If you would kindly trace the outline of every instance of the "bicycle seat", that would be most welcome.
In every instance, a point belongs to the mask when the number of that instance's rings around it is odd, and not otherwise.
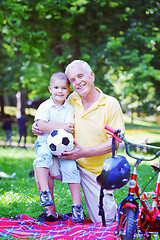
[[[159,171],[160,173],[160,163],[156,162],[154,162],[151,164],[151,168],[152,167],[154,171]]]

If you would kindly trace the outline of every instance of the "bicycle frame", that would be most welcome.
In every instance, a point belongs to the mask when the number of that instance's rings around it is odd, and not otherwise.
[[[128,194],[126,198],[122,200],[118,207],[118,222],[116,231],[115,236],[124,236],[124,229],[125,221],[127,209],[131,209],[134,213],[134,221],[133,223],[134,227],[132,228],[133,234],[139,230],[144,233],[146,232],[151,233],[160,233],[160,198],[159,200],[160,194],[160,165],[156,167],[152,166],[156,173],[154,175],[151,179],[146,186],[147,186],[154,177],[158,174],[157,179],[155,186],[155,190],[151,192],[146,192],[142,191],[140,187],[137,183],[137,169],[142,161],[151,161],[157,158],[160,154],[160,148],[153,146],[141,144],[138,144],[139,147],[145,147],[156,150],[156,154],[148,159],[146,157],[140,156],[138,157],[131,153],[128,147],[136,145],[131,143],[125,139],[124,135],[120,133],[120,129],[116,131],[107,125],[106,124],[105,129],[111,131],[106,133],[109,134],[117,140],[117,141],[125,143],[125,148],[127,155],[137,160],[136,161],[131,174],[130,179]],[[153,201],[151,206],[148,200],[152,199]],[[137,200],[139,200],[141,204],[140,208]],[[127,237],[127,232],[125,236]],[[125,239],[131,239],[127,238]]]
[[[121,225],[121,217],[123,213],[124,208],[129,208],[133,209],[136,213],[136,220],[134,228],[136,231],[136,224],[142,232],[159,232],[159,220],[160,222],[159,214],[159,210],[157,207],[159,206],[159,202],[160,178],[160,173],[158,173],[158,176],[157,181],[155,187],[155,191],[149,192],[143,192],[137,183],[137,169],[140,163],[136,163],[140,161],[138,159],[134,165],[134,169],[131,175],[130,180],[128,195],[125,199],[120,202],[118,209],[118,222],[116,234],[120,233],[119,232],[119,228]],[[153,202],[151,207],[147,199],[153,199]],[[138,198],[141,204],[140,210],[139,208],[137,200]],[[137,196],[136,200],[134,196],[135,195]],[[142,218],[143,215],[143,220]]]
[[[154,232],[158,232],[160,235],[160,216],[159,199],[160,193],[159,195],[160,185],[160,172],[158,171],[155,173],[158,174],[157,181],[155,186],[155,190],[151,192],[143,192],[141,195],[139,194],[141,190],[139,186],[137,184],[137,188],[135,189],[135,193],[140,200],[141,205],[138,217],[138,222],[137,224],[139,228],[142,232],[146,232],[146,231],[150,233]],[[152,205],[151,207],[148,201],[148,199],[153,199]]]

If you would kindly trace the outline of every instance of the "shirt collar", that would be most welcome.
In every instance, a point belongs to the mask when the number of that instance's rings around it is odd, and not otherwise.
[[[101,105],[104,105],[105,103],[106,95],[100,90],[102,89],[100,89],[96,87],[95,87],[98,92],[100,92],[100,96],[97,102],[93,104]],[[74,92],[75,93],[73,97],[78,104],[81,105],[82,105],[82,103],[81,96],[78,94]]]
[[[56,108],[58,108],[60,109],[61,108],[66,106],[67,102],[67,100],[65,100],[64,104],[59,108],[60,107],[57,107],[57,106],[54,102],[52,98],[52,96],[50,96],[49,100],[50,104]]]

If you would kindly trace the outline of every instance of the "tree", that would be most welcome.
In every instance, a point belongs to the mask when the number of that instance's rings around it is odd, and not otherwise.
[[[22,1],[16,0],[2,0],[0,4],[1,8],[0,12],[2,29],[1,34],[2,43],[0,49],[6,57],[6,63],[1,63],[0,70],[4,75],[1,82],[6,86],[8,91],[12,89],[16,91],[24,91],[25,95],[32,99],[48,97],[47,88],[51,74],[56,71],[64,71],[65,66],[73,59],[82,59],[88,62],[96,73],[96,85],[104,90],[104,92],[117,96],[127,105],[131,102],[136,102],[142,107],[150,101],[154,104],[159,102],[160,77],[160,73],[159,69],[160,61],[158,54],[160,46],[159,29],[159,2],[153,0],[149,1],[141,0],[135,2],[118,0],[80,0],[56,1],[50,0],[36,1],[26,0]],[[5,81],[6,77],[11,83],[11,87],[7,87]]]
[[[106,51],[108,54],[109,64],[116,69],[125,75],[123,81],[126,83],[123,83],[125,87],[123,89],[123,98],[127,98],[126,104],[133,101],[138,101],[138,106],[141,106],[148,113],[147,109],[142,106],[148,104],[151,100],[155,105],[155,110],[158,103],[159,105],[160,83],[160,72],[159,68],[160,60],[157,55],[160,49],[159,26],[159,11],[158,11],[160,4],[155,1],[137,1],[133,3],[128,1],[125,5],[126,19],[126,23],[117,36],[111,36],[106,46]],[[150,110],[149,106],[148,110]]]

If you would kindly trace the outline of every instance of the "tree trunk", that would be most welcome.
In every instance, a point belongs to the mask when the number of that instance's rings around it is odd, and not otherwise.
[[[2,118],[5,114],[4,111],[4,100],[3,96],[0,96],[0,105],[1,111],[0,114]]]
[[[25,113],[26,103],[27,97],[26,93],[22,92],[23,91],[18,91],[16,95],[17,101],[17,111],[16,116],[17,118],[21,117],[22,112]]]

